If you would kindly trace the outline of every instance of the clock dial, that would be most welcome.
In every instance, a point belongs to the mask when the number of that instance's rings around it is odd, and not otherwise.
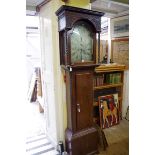
[[[83,62],[92,61],[93,59],[93,37],[92,32],[89,25],[87,24],[89,23],[84,22],[80,22],[74,27],[73,32],[71,35],[71,62],[74,63],[79,62]]]

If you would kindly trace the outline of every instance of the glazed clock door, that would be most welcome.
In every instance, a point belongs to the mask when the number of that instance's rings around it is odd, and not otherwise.
[[[76,124],[76,130],[79,130],[93,126],[92,125],[92,112],[93,94],[93,77],[92,72],[86,71],[84,72],[77,72],[75,75],[75,79],[76,83],[75,88],[76,86],[76,107],[77,105],[76,116],[77,121]]]
[[[94,36],[93,29],[90,24],[89,24],[85,21],[80,21],[76,23],[72,30],[70,37],[70,44],[71,60],[71,64],[90,62],[93,63],[94,59],[93,53],[94,45]]]

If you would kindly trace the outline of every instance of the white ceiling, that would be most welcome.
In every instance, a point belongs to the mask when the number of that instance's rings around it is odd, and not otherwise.
[[[106,17],[110,17],[111,18],[123,15],[129,14],[129,5],[127,4],[115,2],[111,0],[93,0],[93,2],[91,4],[91,8],[92,10],[104,12]],[[30,15],[36,15],[36,9],[35,9],[37,5],[44,1],[45,0],[26,0],[26,6],[27,14]]]
[[[40,3],[44,1],[45,0],[26,0],[26,5],[31,6],[35,6],[35,7],[40,4]]]
[[[107,0],[98,0],[94,1],[91,5],[91,9],[94,10],[98,11],[105,12],[105,15],[104,16],[112,18],[113,17],[114,17],[127,14],[129,13],[129,5],[122,3],[115,2]]]
[[[37,15],[36,12],[36,6],[43,2],[45,0],[26,0],[26,14],[29,15],[33,16]]]

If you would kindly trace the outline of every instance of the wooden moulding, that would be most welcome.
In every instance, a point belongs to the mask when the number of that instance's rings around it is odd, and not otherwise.
[[[97,73],[106,72],[118,71],[122,71],[126,70],[126,66],[125,65],[117,64],[101,64],[101,65],[95,68],[95,72]]]
[[[65,132],[66,132],[65,143],[66,141],[66,149],[69,155],[94,155],[99,153],[98,148],[98,132],[96,128],[94,127],[90,127],[92,128],[88,128],[75,133],[74,135],[71,130],[67,128]]]
[[[118,83],[120,84],[106,84],[108,85],[94,87],[94,90],[98,90],[107,88],[118,87],[123,86],[123,83]]]

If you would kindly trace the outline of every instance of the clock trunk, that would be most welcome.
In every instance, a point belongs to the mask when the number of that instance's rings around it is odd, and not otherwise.
[[[95,127],[93,127],[93,113],[92,115],[93,109],[93,73],[94,67],[90,66],[92,67],[82,68],[72,68],[72,72],[68,71],[66,71],[66,77],[67,107],[67,118],[68,122],[66,132],[66,144],[67,152],[71,155],[79,155],[94,154],[98,152],[98,147],[97,149],[98,141],[98,135],[97,131]]]

